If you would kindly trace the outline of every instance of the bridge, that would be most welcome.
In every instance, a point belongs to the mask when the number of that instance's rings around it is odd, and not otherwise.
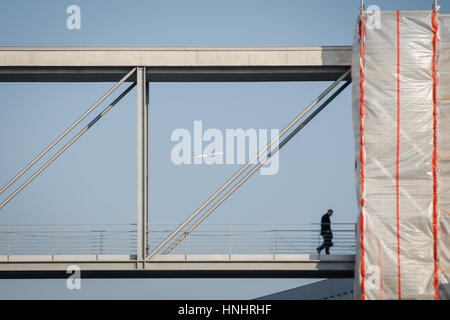
[[[0,82],[116,82],[116,84],[23,169],[8,182],[1,182],[0,195],[13,187],[19,178],[29,170],[96,109],[109,96],[125,82],[132,83],[43,165],[6,197],[0,200],[0,213],[7,204],[110,110],[133,88],[137,86],[137,163],[138,209],[136,223],[128,225],[12,225],[0,224],[0,278],[52,278],[67,277],[66,269],[73,264],[79,266],[84,278],[180,277],[285,278],[299,277],[314,278],[353,277],[355,237],[355,224],[333,224],[335,248],[332,255],[316,255],[315,248],[320,244],[319,225],[240,225],[214,226],[201,223],[219,206],[257,171],[271,156],[277,152],[350,84],[351,47],[339,47],[0,47]],[[180,225],[149,225],[148,220],[148,82],[175,82],[176,81],[222,82],[241,81],[335,81],[281,130],[280,135],[245,165]]]
[[[169,254],[157,254],[139,268],[136,253],[136,224],[120,225],[0,225],[0,278],[40,278],[67,277],[66,268],[76,263],[82,271],[84,278],[163,277],[241,278],[299,278],[353,277],[355,241],[355,224],[333,224],[334,244],[331,255],[317,255],[315,248],[321,245],[320,224],[276,225],[254,224],[203,225],[192,233]],[[150,251],[157,246],[177,225],[152,224],[149,231]]]

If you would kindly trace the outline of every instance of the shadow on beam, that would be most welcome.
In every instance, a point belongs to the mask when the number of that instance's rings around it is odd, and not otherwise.
[[[249,82],[272,81],[333,81],[349,69],[349,66],[308,66],[240,67],[218,67],[155,67],[147,69],[147,80],[151,82]],[[130,67],[2,67],[0,70],[0,82],[117,82],[129,71]],[[135,81],[137,77],[133,76],[128,81]],[[346,80],[351,80],[349,76]]]
[[[171,270],[169,271],[163,270],[86,270],[81,272],[81,278],[86,279],[120,279],[127,278],[131,279],[136,278],[203,278],[207,279],[216,278],[246,278],[250,279],[261,278],[354,278],[354,270],[260,270],[181,270],[177,271]],[[69,274],[64,271],[58,270],[48,270],[44,271],[0,271],[0,279],[62,279],[68,278]]]

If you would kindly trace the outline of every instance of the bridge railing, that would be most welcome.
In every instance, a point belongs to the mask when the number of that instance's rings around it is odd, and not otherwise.
[[[32,254],[47,255],[70,254],[94,254],[99,255],[114,254],[135,255],[137,248],[136,224],[90,224],[38,225],[34,224],[8,225],[2,224],[0,228],[0,255],[13,255]],[[316,248],[324,241],[320,235],[320,224],[205,224],[200,226],[175,247],[169,254],[316,254]],[[355,248],[355,223],[332,223],[334,245],[331,249],[331,254],[354,254]],[[151,224],[148,231],[149,251],[151,251],[169,235],[178,225],[172,224]],[[180,235],[188,230],[189,224],[185,229],[180,231]]]
[[[191,233],[170,252],[170,254],[316,254],[316,248],[322,244],[323,240],[320,234],[320,223],[314,224],[207,224],[199,226],[196,230]],[[332,254],[355,254],[355,223],[332,223],[333,245],[331,249]],[[164,240],[178,225],[161,224],[157,225],[153,224],[149,232],[150,251]],[[183,234],[190,226],[186,226],[185,230],[180,230],[179,235]]]
[[[104,224],[100,225],[92,224],[68,224],[48,225],[38,224],[4,225],[0,225],[0,255],[6,255],[37,254],[41,255],[76,254],[136,254],[136,225],[126,224]]]

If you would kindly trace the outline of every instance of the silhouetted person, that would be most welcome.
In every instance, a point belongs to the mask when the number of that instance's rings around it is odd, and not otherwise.
[[[324,240],[321,246],[316,249],[319,255],[320,255],[321,250],[325,248],[325,250],[326,254],[330,254],[329,250],[332,245],[333,247],[332,238],[333,240],[333,235],[331,229],[331,223],[330,218],[333,214],[333,210],[329,209],[326,214],[323,215],[321,219],[321,233],[320,233]]]

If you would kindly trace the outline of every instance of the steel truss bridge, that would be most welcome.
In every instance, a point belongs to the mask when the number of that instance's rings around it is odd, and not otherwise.
[[[12,225],[0,224],[0,278],[56,278],[67,277],[67,266],[78,265],[84,278],[156,278],[160,277],[249,278],[289,278],[298,277],[315,278],[354,277],[355,224],[332,224],[335,237],[332,255],[317,255],[315,249],[321,242],[318,224],[298,225],[209,225],[202,223],[218,207],[350,84],[351,47],[0,47],[0,82],[116,82],[113,87],[9,181],[0,182],[0,212],[19,193],[120,101],[128,92],[137,87],[137,221],[129,225]],[[181,81],[197,82],[264,81],[335,81],[281,130],[280,134],[207,199],[192,215],[179,225],[148,225],[148,131],[148,82],[177,82]],[[130,85],[85,125],[43,165],[35,170],[27,180],[18,186],[17,180],[34,167],[42,157],[57,147],[60,141],[83,122],[108,97],[126,82]]]

